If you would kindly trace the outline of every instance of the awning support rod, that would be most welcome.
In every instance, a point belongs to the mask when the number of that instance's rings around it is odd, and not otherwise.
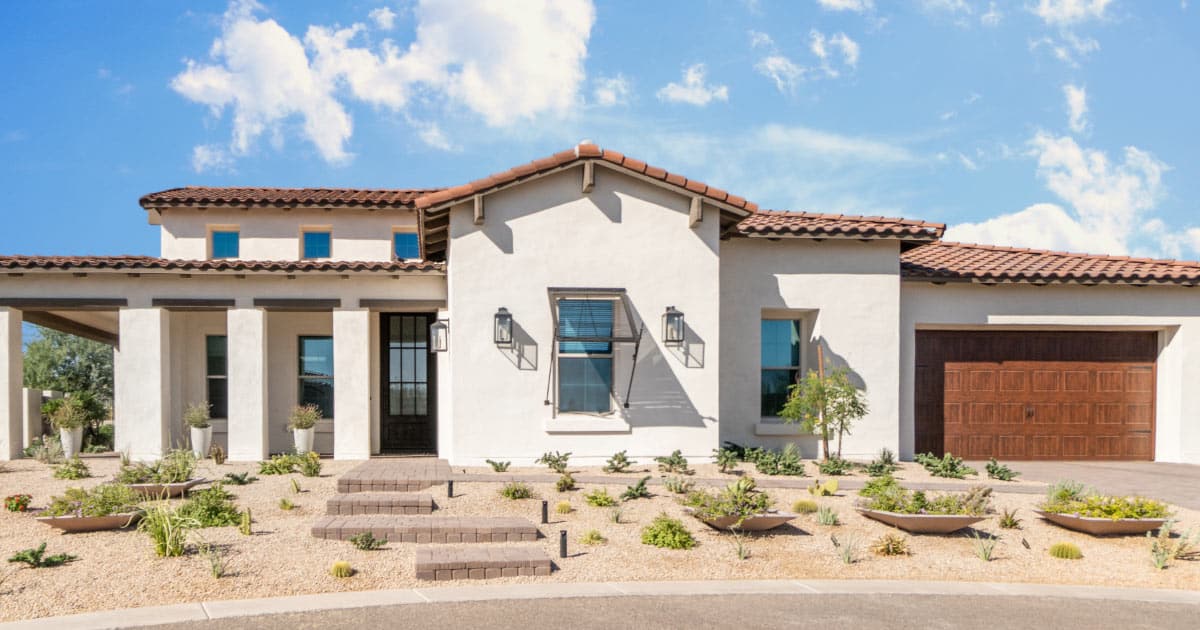
[[[636,338],[632,360],[629,384],[628,383],[627,391],[623,405],[624,408],[628,409],[630,405],[629,401],[631,393],[634,376],[636,370],[638,354],[642,337],[644,333],[644,322],[639,327],[638,334]]]

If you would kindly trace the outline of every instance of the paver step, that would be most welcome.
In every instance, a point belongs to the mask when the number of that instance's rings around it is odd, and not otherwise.
[[[545,576],[551,575],[551,559],[542,549],[534,547],[480,547],[468,548],[446,547],[422,547],[415,550],[415,569],[417,578],[425,580],[480,579],[536,575]]]
[[[434,543],[517,542],[537,540],[538,530],[532,523],[525,519],[513,517],[467,517],[400,515],[328,515],[319,518],[312,527],[311,532],[314,537],[327,539],[344,540],[368,531],[376,538],[384,538],[393,542]]]
[[[429,479],[383,478],[364,478],[343,476],[337,480],[337,492],[342,493],[383,492],[416,492],[428,489],[434,485],[444,483],[444,481]]]
[[[420,493],[390,493],[361,492],[357,493],[338,494],[327,500],[326,515],[361,515],[365,514],[398,515],[408,514],[413,515],[421,514],[426,515],[431,514],[436,507],[433,500],[432,495]]]

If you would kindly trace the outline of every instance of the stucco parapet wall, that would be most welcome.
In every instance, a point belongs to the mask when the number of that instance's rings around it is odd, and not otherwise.
[[[0,271],[11,274],[36,273],[135,273],[158,274],[342,274],[416,274],[445,275],[446,263],[427,261],[261,261],[239,260],[182,260],[137,256],[87,257],[28,256],[0,257]]]

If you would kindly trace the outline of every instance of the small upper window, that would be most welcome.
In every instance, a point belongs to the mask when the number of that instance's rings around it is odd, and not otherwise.
[[[311,231],[302,233],[303,245],[303,252],[302,257],[308,259],[331,258],[331,234],[327,231]]]
[[[421,256],[418,234],[411,232],[395,232],[393,238],[393,246],[395,258],[400,260],[409,259],[419,259]]]
[[[230,230],[214,230],[211,234],[211,258],[215,259],[228,258],[235,258],[239,257],[239,232]]]

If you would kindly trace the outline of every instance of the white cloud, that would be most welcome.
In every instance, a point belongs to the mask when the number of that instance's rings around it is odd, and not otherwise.
[[[982,25],[990,27],[998,26],[1003,21],[1003,14],[998,10],[994,1],[988,2],[988,10],[980,16],[980,21]]]
[[[1049,25],[1058,26],[1066,26],[1093,19],[1103,19],[1107,8],[1113,0],[1038,0],[1037,6],[1029,7],[1031,11]]]
[[[629,80],[619,73],[612,77],[599,77],[594,80],[593,98],[597,105],[607,107],[627,104],[632,91]]]
[[[774,49],[774,41],[767,33],[751,30],[748,32],[751,48],[763,48]]]
[[[1049,37],[1043,37],[1029,42],[1029,51],[1036,51],[1043,47],[1048,48],[1056,59],[1072,67],[1079,67],[1081,60],[1100,49],[1100,45],[1097,40],[1087,37],[1079,37],[1071,31],[1062,32],[1060,40]]]
[[[418,138],[425,144],[430,147],[444,151],[454,151],[455,147],[445,135],[437,122],[422,122],[413,120],[409,122],[418,130]]]
[[[216,117],[231,108],[233,129],[230,153],[244,156],[263,133],[282,139],[287,121],[300,118],[302,132],[327,162],[345,162],[350,156],[345,147],[354,127],[340,97],[401,111],[417,93],[478,114],[489,126],[502,127],[542,114],[566,115],[576,103],[585,75],[583,65],[595,13],[590,0],[526,0],[499,5],[481,0],[464,0],[451,3],[422,0],[413,8],[417,35],[405,48],[386,38],[374,48],[355,43],[366,28],[362,23],[339,29],[310,25],[302,42],[272,19],[256,17],[263,8],[252,0],[233,1],[224,17],[221,33],[210,50],[211,63],[188,60],[186,69],[172,80],[172,87],[188,99],[208,106]]]
[[[907,149],[902,146],[868,138],[841,135],[805,127],[773,124],[764,126],[756,132],[756,144],[766,149],[775,149],[784,152],[795,151],[833,161],[855,160],[877,164],[897,164],[914,162],[917,158]]]
[[[834,11],[849,11],[857,13],[863,13],[873,9],[873,0],[816,0],[822,9]]]
[[[196,173],[219,172],[228,172],[232,170],[233,161],[225,149],[218,145],[198,145],[193,148],[192,161],[192,168]]]
[[[1086,88],[1070,84],[1064,84],[1063,89],[1068,113],[1070,129],[1076,133],[1083,133],[1088,127],[1087,115],[1088,109]]]
[[[965,0],[921,0],[922,7],[927,11],[934,11],[950,13],[965,13],[970,14],[972,10]]]
[[[389,31],[394,28],[396,15],[392,10],[387,7],[380,7],[373,10],[368,14],[369,18],[373,21],[380,30]]]
[[[706,66],[699,62],[685,69],[682,78],[682,83],[670,82],[656,93],[660,100],[676,103],[685,103],[697,106],[705,106],[714,100],[721,101],[728,101],[728,86],[722,85],[706,84]]]
[[[810,32],[810,50],[821,62],[821,68],[829,77],[836,77],[840,73],[832,65],[831,61],[835,50],[839,52],[843,64],[852,68],[856,67],[859,59],[860,48],[856,42],[841,32],[828,36],[815,29]]]
[[[1029,142],[1030,153],[1037,159],[1037,174],[1049,190],[1070,206],[1070,211],[1054,204],[1036,204],[1018,212],[1003,215],[981,222],[956,225],[947,230],[946,239],[1038,248],[1125,254],[1135,248],[1135,240],[1140,236],[1157,237],[1146,229],[1147,212],[1153,209],[1163,194],[1162,175],[1169,167],[1146,152],[1134,147],[1125,147],[1120,164],[1113,163],[1103,151],[1081,147],[1070,137],[1056,137],[1040,131]],[[1154,248],[1163,249],[1169,244],[1159,237]]]
[[[757,72],[772,79],[780,92],[790,93],[794,91],[796,85],[804,76],[805,68],[799,66],[783,55],[770,55],[760,60],[754,67]]]
[[[971,171],[978,171],[979,167],[976,162],[962,152],[958,152],[957,155],[958,158],[963,167]]]

